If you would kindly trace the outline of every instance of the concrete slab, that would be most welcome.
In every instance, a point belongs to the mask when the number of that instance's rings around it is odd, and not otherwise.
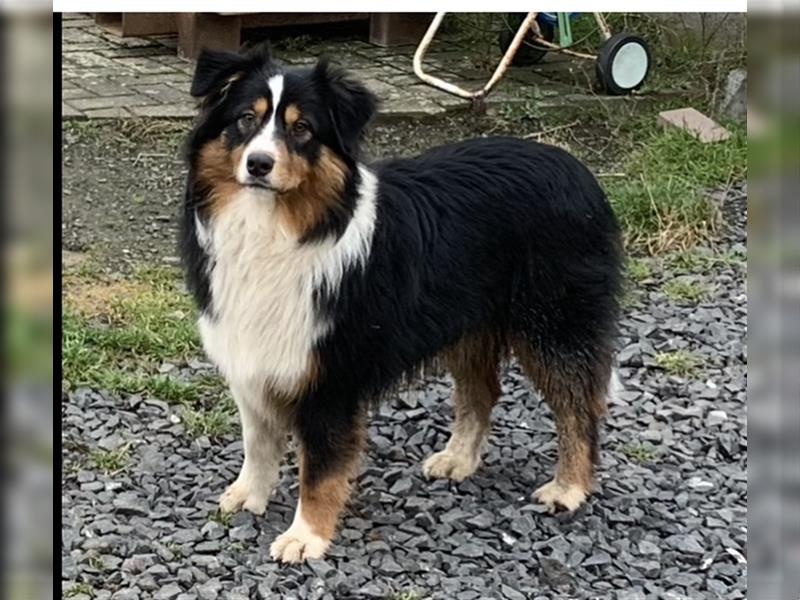
[[[684,130],[704,143],[709,143],[719,141],[724,141],[730,137],[730,132],[710,118],[691,107],[666,111],[662,111],[657,118],[658,123],[666,127],[675,127]]]

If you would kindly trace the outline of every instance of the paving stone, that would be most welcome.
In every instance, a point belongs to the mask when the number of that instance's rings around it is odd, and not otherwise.
[[[169,85],[162,83],[161,84],[143,85],[135,85],[134,90],[139,93],[161,103],[174,103],[185,104],[189,95]]]
[[[194,104],[182,103],[184,104],[168,105],[138,106],[131,107],[132,113],[137,116],[148,117],[194,117],[197,113],[197,109]]]
[[[685,108],[663,111],[658,116],[658,123],[665,126],[678,128],[684,130],[704,143],[723,141],[730,137],[730,133],[728,130],[694,108]]]
[[[97,92],[90,91],[77,87],[72,87],[67,89],[62,89],[62,99],[67,100],[79,98],[93,98]],[[117,94],[119,90],[117,87]]]
[[[90,98],[75,99],[70,101],[71,105],[78,110],[85,111],[96,109],[109,108],[122,108],[127,109],[134,106],[140,106],[154,103],[152,99],[142,95],[121,95],[119,96],[109,96]]]
[[[84,116],[83,112],[76,109],[71,106],[66,102],[62,102],[61,105],[62,118],[67,118],[80,117]]]
[[[88,118],[126,118],[131,117],[132,113],[128,109],[121,107],[116,107],[112,108],[107,108],[90,110],[86,110],[81,113]]]

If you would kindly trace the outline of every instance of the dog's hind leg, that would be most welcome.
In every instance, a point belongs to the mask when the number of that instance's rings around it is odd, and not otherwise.
[[[612,374],[609,361],[599,356],[588,358],[574,357],[567,359],[560,357],[545,358],[524,342],[514,343],[514,351],[527,375],[542,393],[554,414],[558,439],[558,462],[554,479],[534,491],[534,498],[546,505],[552,513],[560,507],[572,511],[581,506],[592,491],[594,466],[598,457],[598,443],[600,422],[606,410],[606,399]]]
[[[480,464],[482,450],[490,428],[490,417],[492,409],[501,391],[497,373],[499,357],[499,348],[493,336],[486,334],[467,338],[454,346],[444,356],[445,363],[452,374],[455,384],[453,399],[455,418],[451,436],[444,450],[431,455],[423,464],[423,474],[428,478],[449,478],[459,482],[474,473]]]

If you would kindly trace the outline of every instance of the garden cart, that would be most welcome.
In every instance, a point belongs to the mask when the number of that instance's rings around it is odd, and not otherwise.
[[[480,106],[486,97],[503,76],[510,65],[529,65],[540,61],[548,51],[556,51],[582,59],[595,61],[597,82],[601,89],[611,95],[621,95],[629,93],[641,86],[647,76],[650,65],[650,51],[644,39],[638,35],[624,32],[612,34],[604,17],[599,13],[593,13],[598,28],[605,41],[597,54],[591,54],[574,50],[575,43],[572,38],[570,22],[578,13],[514,13],[504,18],[506,27],[500,32],[499,41],[503,56],[488,82],[481,89],[467,90],[425,72],[423,68],[423,59],[446,13],[441,12],[436,14],[415,52],[413,66],[415,74],[426,83],[444,91],[472,101],[474,106]],[[554,42],[557,30],[559,39]]]

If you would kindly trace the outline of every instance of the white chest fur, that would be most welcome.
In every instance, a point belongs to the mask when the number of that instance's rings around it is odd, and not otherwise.
[[[345,232],[337,242],[332,238],[318,243],[300,244],[282,228],[275,216],[274,200],[263,193],[244,190],[204,227],[198,222],[198,238],[212,258],[210,277],[213,316],[202,314],[198,323],[205,350],[232,386],[260,387],[266,385],[278,390],[291,391],[307,376],[314,344],[331,326],[319,316],[314,306],[314,290],[323,286],[335,292],[347,268],[357,264],[365,264],[368,258],[375,224],[377,180],[371,172],[361,167],[361,179],[356,210]]]

